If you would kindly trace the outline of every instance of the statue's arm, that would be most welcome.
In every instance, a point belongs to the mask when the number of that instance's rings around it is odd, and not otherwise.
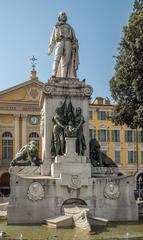
[[[58,125],[64,129],[65,128],[60,122],[56,116],[55,115],[54,120],[57,124]]]
[[[80,122],[78,126],[76,127],[76,131],[77,130],[83,125],[85,121],[84,122],[84,118],[85,117],[81,116]]]
[[[74,54],[74,59],[75,63],[74,64],[75,66],[74,67],[76,71],[78,68],[79,63],[80,65],[79,56],[79,46],[78,41],[75,34],[74,30],[71,26],[72,36],[72,50]]]
[[[52,33],[49,44],[48,49],[48,54],[49,56],[52,52],[55,46],[56,42],[55,31],[55,26],[52,32]]]
[[[72,45],[76,47],[78,47],[78,41],[76,37],[74,29],[70,26],[71,27],[72,35]]]

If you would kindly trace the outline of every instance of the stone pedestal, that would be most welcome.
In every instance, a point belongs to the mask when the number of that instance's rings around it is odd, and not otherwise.
[[[71,99],[72,104],[74,108],[79,107],[82,109],[82,114],[84,117],[85,122],[84,125],[84,137],[85,135],[87,149],[86,150],[85,155],[89,160],[89,105],[90,97],[92,93],[92,88],[88,84],[87,86],[85,82],[75,78],[51,78],[45,86],[43,92],[43,94],[41,100],[42,117],[43,121],[42,142],[43,143],[42,148],[42,159],[44,160],[43,169],[43,175],[50,175],[51,155],[51,146],[52,132],[53,124],[52,119],[55,113],[55,111],[58,106],[60,101],[64,102],[65,98],[66,97],[70,97]]]
[[[11,170],[11,190],[8,208],[8,224],[43,224],[45,219],[57,216],[63,215],[63,208],[77,205],[81,203],[81,202],[85,204],[84,206],[89,208],[90,214],[95,217],[105,218],[111,221],[134,221],[138,220],[138,207],[134,197],[135,182],[133,176],[127,177],[124,176],[120,177],[116,177],[92,178],[90,176],[90,163],[83,163],[57,162],[53,167],[54,172],[53,173],[54,177],[42,176],[34,173],[36,168],[30,167],[27,169],[23,170],[19,166],[16,170]],[[30,174],[27,176],[27,170]]]
[[[71,138],[66,137],[65,139],[66,143],[66,154],[67,158],[70,157],[77,157],[77,153],[75,152],[76,144],[76,138],[73,137]]]
[[[127,177],[125,176],[110,175],[108,174],[101,177],[99,175],[95,177],[91,177],[91,164],[87,162],[87,156],[78,156],[75,152],[75,138],[71,137],[66,137],[66,151],[65,155],[56,157],[54,163],[51,164],[51,176],[40,175],[42,166],[14,167],[10,167],[11,181],[11,190],[8,208],[8,224],[43,224],[45,219],[63,215],[63,209],[82,205],[84,207],[88,208],[90,213],[93,218],[96,217],[105,218],[111,221],[129,221],[138,220],[138,207],[134,197],[135,181],[134,176]],[[103,173],[103,169],[101,169]]]
[[[61,180],[61,185],[68,185],[66,186],[74,185],[75,188],[81,188],[82,185],[87,186],[88,186],[88,182],[91,177],[91,164],[89,163],[87,163],[86,156],[79,156],[75,151],[75,146],[76,138],[70,137],[72,138],[68,137],[66,139],[66,152],[64,156],[58,156],[55,158],[55,162],[51,164],[51,176],[54,178],[60,178]]]
[[[104,177],[113,176],[118,176],[119,172],[119,171],[118,167],[97,167],[91,166],[91,176],[94,177],[98,177],[96,178],[101,177],[99,178],[103,177],[104,179]]]

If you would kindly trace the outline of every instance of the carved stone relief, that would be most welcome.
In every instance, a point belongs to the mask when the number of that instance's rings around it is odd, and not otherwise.
[[[119,198],[120,194],[119,187],[118,185],[112,182],[108,182],[110,183],[107,183],[104,189],[104,193],[103,191],[105,197],[109,199],[115,199]]]
[[[33,182],[29,187],[27,194],[28,198],[33,201],[42,200],[44,198],[45,194],[43,187],[41,184],[42,183],[37,182]]]

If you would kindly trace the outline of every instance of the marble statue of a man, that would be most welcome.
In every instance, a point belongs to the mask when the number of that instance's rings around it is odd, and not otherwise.
[[[78,48],[78,41],[76,38],[75,33],[73,29],[67,22],[67,17],[65,12],[61,12],[59,13],[58,22],[54,27],[50,40],[49,46],[48,49],[48,55],[50,55],[55,47],[55,53],[52,70],[52,77],[64,77],[76,78],[76,72],[78,68],[79,63]]]

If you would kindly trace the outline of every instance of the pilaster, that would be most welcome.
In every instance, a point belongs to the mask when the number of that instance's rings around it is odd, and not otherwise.
[[[20,118],[20,114],[15,114],[14,117],[14,123],[15,129],[14,127],[15,135],[14,133],[15,139],[15,143],[14,150],[15,154],[19,151],[20,145],[19,133],[20,131],[20,123],[19,122]]]
[[[22,119],[22,146],[26,145],[27,143],[27,114],[23,114],[21,115]]]

